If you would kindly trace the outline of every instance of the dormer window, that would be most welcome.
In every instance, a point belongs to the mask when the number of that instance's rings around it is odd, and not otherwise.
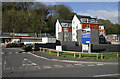
[[[87,23],[87,19],[86,18],[82,18],[81,20],[83,23]]]

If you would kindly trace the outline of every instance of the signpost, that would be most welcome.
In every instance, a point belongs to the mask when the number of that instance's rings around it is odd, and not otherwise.
[[[82,34],[82,52],[87,51],[89,52],[87,53],[91,53],[91,45],[90,34]]]
[[[90,44],[90,34],[82,34],[82,43],[86,44]]]

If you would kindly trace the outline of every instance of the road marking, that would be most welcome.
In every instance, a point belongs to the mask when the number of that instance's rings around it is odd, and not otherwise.
[[[105,65],[103,64],[96,64],[99,65]]]
[[[66,67],[75,67],[71,64],[65,64]]]
[[[75,64],[73,65],[80,66],[84,66],[86,65],[79,64]]]
[[[81,64],[73,64],[76,65],[83,65]]]
[[[102,75],[96,75],[92,77],[101,77],[112,76],[116,76],[120,75],[120,74],[106,74]]]
[[[18,53],[17,51],[16,53]]]
[[[29,66],[34,65],[34,66],[38,64],[34,63],[31,61],[25,58],[24,57],[23,64],[22,66]],[[30,63],[32,64],[24,64],[26,60],[27,61]]]
[[[90,64],[92,65],[87,65],[90,66],[94,66],[94,64]]]
[[[54,65],[55,68],[62,68],[64,66],[58,65]]]
[[[35,66],[38,67],[40,69],[41,69],[40,66]]]
[[[12,54],[12,52],[9,52],[9,54]]]
[[[6,60],[4,63],[4,68],[3,66],[4,70],[6,66]]]
[[[1,52],[1,54],[6,54],[3,52]]]
[[[53,68],[49,65],[43,65],[43,68]]]
[[[82,66],[86,66],[84,65],[79,65]]]

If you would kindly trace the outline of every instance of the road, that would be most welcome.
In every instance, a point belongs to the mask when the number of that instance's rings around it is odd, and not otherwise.
[[[3,48],[1,53],[2,55],[2,71],[3,69],[2,76],[5,77],[118,77],[120,74],[118,72],[118,64],[110,64],[88,63],[84,63],[68,62],[63,62],[56,59],[49,59],[41,56],[37,56],[26,52],[19,52],[22,51],[21,48]]]

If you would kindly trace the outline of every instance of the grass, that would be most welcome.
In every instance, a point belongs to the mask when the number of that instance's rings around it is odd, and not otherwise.
[[[81,54],[81,59],[93,59],[93,60],[97,59],[97,55],[95,54],[83,54],[85,53]],[[103,54],[103,59],[117,59],[117,54]],[[65,57],[74,58],[74,54],[73,53],[61,52],[60,51],[59,56]],[[57,52],[55,51],[51,51],[51,54],[57,56]],[[77,54],[79,53],[75,54],[76,58],[79,58],[79,54]],[[101,54],[99,54],[98,57],[99,61],[101,58]],[[43,52],[49,54],[49,51],[45,51]],[[120,55],[119,56],[120,58]]]

